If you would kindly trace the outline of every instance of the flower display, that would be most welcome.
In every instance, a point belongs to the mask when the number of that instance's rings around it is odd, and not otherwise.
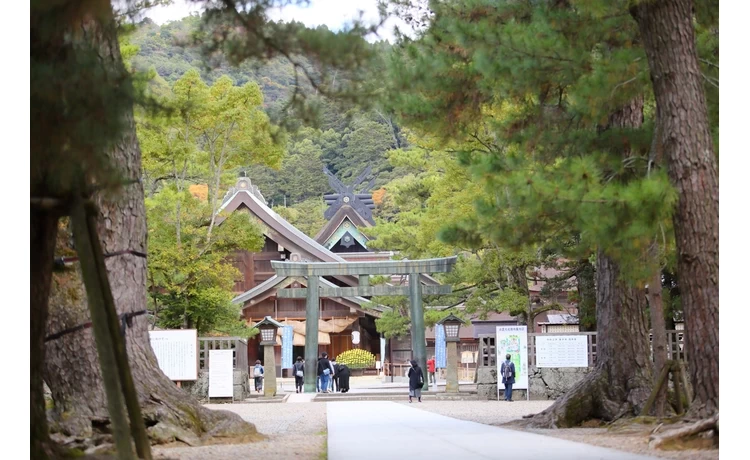
[[[338,355],[336,358],[336,362],[345,364],[352,369],[374,368],[376,359],[374,355],[366,350],[358,349],[352,349]]]

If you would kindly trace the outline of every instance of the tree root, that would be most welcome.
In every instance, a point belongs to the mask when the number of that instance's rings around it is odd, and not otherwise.
[[[687,426],[668,431],[659,435],[654,434],[650,438],[649,446],[654,449],[662,449],[682,440],[691,438],[708,431],[712,431],[718,434],[719,413],[707,419],[700,420]]]
[[[624,391],[613,390],[613,385],[609,385],[608,372],[602,368],[597,368],[577,384],[567,393],[546,410],[522,421],[522,426],[530,428],[567,428],[579,426],[588,420],[595,419],[607,422],[612,422],[624,417],[635,415],[638,407],[643,404],[648,396],[648,382],[644,382],[644,386],[634,386]]]

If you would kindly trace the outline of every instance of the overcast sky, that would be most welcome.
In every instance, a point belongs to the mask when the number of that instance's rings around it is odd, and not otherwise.
[[[326,25],[329,29],[337,30],[347,23],[358,17],[362,10],[365,23],[374,23],[378,22],[377,0],[311,0],[308,7],[288,6],[281,9],[275,9],[270,12],[271,19],[288,21],[295,20],[310,26]],[[201,7],[193,2],[182,0],[174,0],[173,4],[167,6],[153,7],[144,14],[158,24],[162,24],[169,21],[182,19],[192,13],[201,11]],[[392,39],[393,20],[389,20],[379,32],[380,39]],[[370,41],[376,41],[378,37],[370,37]]]

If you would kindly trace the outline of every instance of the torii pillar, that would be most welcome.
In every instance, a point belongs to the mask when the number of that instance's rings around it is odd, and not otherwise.
[[[272,266],[278,275],[287,277],[302,276],[307,277],[308,288],[290,288],[277,290],[277,298],[306,298],[305,374],[304,379],[304,388],[306,392],[314,392],[316,387],[317,373],[319,303],[320,297],[389,296],[400,295],[409,296],[410,303],[412,352],[414,359],[426,374],[426,351],[424,317],[422,294],[433,295],[448,294],[452,292],[451,286],[421,286],[419,274],[426,273],[449,272],[457,260],[456,256],[446,258],[398,261],[377,261],[341,263],[337,262],[293,262],[271,261]],[[369,286],[369,275],[393,275],[404,274],[409,276],[409,286]],[[355,287],[320,287],[318,279],[322,276],[355,276],[359,278],[359,285]],[[428,378],[425,373],[424,389],[429,390]]]

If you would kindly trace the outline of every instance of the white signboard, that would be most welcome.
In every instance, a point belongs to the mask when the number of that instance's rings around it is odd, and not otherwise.
[[[586,335],[574,335],[570,336],[536,336],[536,367],[553,368],[576,367],[588,367],[588,340]]]
[[[209,398],[216,397],[233,397],[233,364],[234,350],[209,350],[209,390],[208,394]]]
[[[198,367],[197,350],[198,345],[197,330],[166,330],[162,331],[149,331],[150,344],[156,356],[160,368],[172,381],[184,381],[197,380]]]
[[[467,351],[463,351],[461,354],[461,363],[464,364],[471,364],[475,363],[475,356],[477,352]]]
[[[528,389],[528,358],[527,335],[527,326],[496,326],[496,333],[497,371],[498,377],[498,399],[500,388],[504,389],[502,382],[500,370],[502,364],[506,359],[506,354],[510,354],[516,373],[515,382],[512,387],[515,389]]]

